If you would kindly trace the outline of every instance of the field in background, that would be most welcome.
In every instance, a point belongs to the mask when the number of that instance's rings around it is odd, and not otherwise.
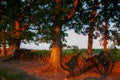
[[[88,50],[86,49],[64,49],[66,50],[62,50],[62,54],[65,55],[75,55],[80,53],[85,52]],[[113,59],[115,61],[120,60],[120,49],[108,49],[108,51]],[[50,55],[51,51],[50,53],[50,50],[35,50],[36,53],[40,55]],[[93,49],[93,54],[98,54],[104,50],[102,49]]]

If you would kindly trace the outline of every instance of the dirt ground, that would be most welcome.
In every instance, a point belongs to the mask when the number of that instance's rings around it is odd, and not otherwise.
[[[26,60],[22,59],[23,60],[15,60],[8,62],[10,61],[6,62],[1,62],[0,60],[0,67],[8,67],[12,69],[16,69],[19,73],[19,71],[22,72],[26,73],[30,76],[32,76],[36,77],[36,80],[120,80],[120,61],[116,62],[114,67],[112,71],[112,73],[105,77],[106,76],[102,76],[100,73],[99,74],[95,68],[84,73],[78,76],[70,78],[65,78],[70,74],[67,72],[56,72],[58,73],[52,72],[45,72],[43,71],[45,66],[49,63],[47,62],[42,61],[44,60],[36,59],[30,59]],[[28,80],[30,79],[25,79]]]

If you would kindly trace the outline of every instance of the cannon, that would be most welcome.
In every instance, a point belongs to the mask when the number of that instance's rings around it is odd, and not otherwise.
[[[114,62],[111,57],[110,54],[110,53],[102,51],[103,52],[101,52],[98,54],[88,54],[84,56],[79,55],[78,54],[76,58],[76,56],[71,59],[67,64],[67,65],[70,69],[69,73],[70,72],[69,78],[70,77],[71,77],[79,75],[89,70],[91,70],[91,69],[96,67],[98,72],[103,75],[107,75],[110,74],[114,66]],[[75,67],[73,68],[70,67],[74,65],[70,65],[71,61],[72,63],[76,63],[77,64],[73,66]]]

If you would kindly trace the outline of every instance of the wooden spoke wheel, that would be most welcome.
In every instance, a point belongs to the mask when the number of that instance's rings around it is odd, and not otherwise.
[[[98,64],[97,68],[100,73],[105,75],[106,74],[112,73],[111,72],[113,68],[114,64],[114,63],[109,53],[107,52],[108,53],[101,52],[98,57]]]

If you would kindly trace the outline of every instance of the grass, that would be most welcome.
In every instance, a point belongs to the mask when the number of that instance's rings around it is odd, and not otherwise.
[[[109,52],[111,56],[114,61],[120,61],[120,49],[109,49],[108,52]]]
[[[17,74],[16,71],[12,70],[8,68],[0,68],[0,80],[24,80],[24,76],[20,74]]]
[[[86,52],[88,50],[86,49],[79,49],[81,50],[77,49],[64,49],[66,50],[62,50],[62,54],[65,55],[75,55],[81,52]],[[112,57],[114,61],[120,60],[120,49],[109,49],[108,51]],[[36,50],[37,54],[42,55],[50,55],[51,51],[49,50]],[[93,49],[93,54],[96,53],[97,54],[101,52],[102,51],[104,50],[102,49]]]
[[[34,50],[31,52],[36,52],[36,54],[41,55],[50,55],[51,51],[49,50]]]
[[[24,72],[20,72],[20,71],[9,68],[5,67],[7,68],[3,67],[5,68],[1,67],[0,70],[0,80],[38,80],[38,79],[31,75],[29,75]]]
[[[109,49],[108,52],[109,52],[111,56],[114,61],[120,61],[120,49]],[[78,50],[63,50],[63,54],[66,55],[70,55],[70,54],[74,55],[78,53],[87,51],[87,49],[82,49]],[[93,54],[97,54],[101,52],[102,51],[104,50],[102,49],[93,49]]]

